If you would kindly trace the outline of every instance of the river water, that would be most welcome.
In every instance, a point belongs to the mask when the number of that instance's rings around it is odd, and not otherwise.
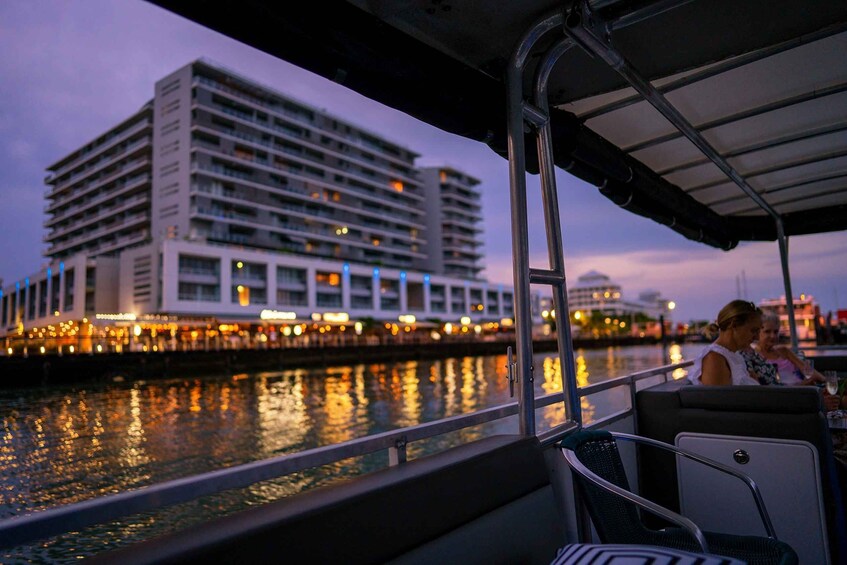
[[[504,355],[294,370],[288,371],[71,387],[0,391],[0,519],[225,467],[281,455],[465,413],[510,402]],[[262,503],[387,465],[387,454],[379,453],[168,508],[154,514],[137,516],[0,553],[3,563],[67,563],[91,554]],[[703,345],[645,346],[576,351],[577,377],[580,386],[695,357]],[[514,418],[409,445],[409,459],[452,445],[494,433],[516,433],[518,424]],[[535,357],[536,395],[561,391],[560,365],[555,354],[540,354]],[[624,391],[608,391],[581,402],[586,422],[628,406]],[[565,415],[561,403],[538,412],[539,431],[562,422]]]

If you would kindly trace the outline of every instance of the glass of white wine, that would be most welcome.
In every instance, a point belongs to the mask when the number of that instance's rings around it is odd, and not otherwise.
[[[802,370],[803,374],[807,379],[811,378],[814,374],[814,362],[806,357],[803,361],[803,366]]]
[[[835,396],[838,392],[839,384],[837,375],[836,371],[824,371],[826,390],[829,394]]]

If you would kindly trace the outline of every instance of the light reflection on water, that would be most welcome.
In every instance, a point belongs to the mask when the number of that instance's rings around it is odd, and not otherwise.
[[[216,469],[316,447],[478,410],[510,401],[505,355],[288,371],[71,388],[0,391],[0,519]],[[71,562],[82,556],[289,495],[309,488],[387,465],[387,453],[378,453],[170,508],[151,515],[142,515],[0,554],[2,562]],[[668,351],[656,346],[576,351],[577,379],[580,386],[671,362]],[[516,433],[516,418],[408,445],[409,459],[493,433]],[[536,395],[561,391],[561,367],[555,354],[544,354],[534,359]],[[583,417],[587,422],[625,407],[629,398],[623,390],[582,400]],[[547,429],[564,421],[564,406],[559,403],[538,412],[538,430]],[[692,358],[701,346],[684,346],[681,350],[671,349],[670,355]]]

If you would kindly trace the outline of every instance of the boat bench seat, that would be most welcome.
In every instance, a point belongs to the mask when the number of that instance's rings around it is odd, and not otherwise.
[[[139,563],[372,563],[394,561],[399,563],[478,562],[550,563],[565,540],[564,528],[554,498],[545,456],[536,437],[493,436],[423,458],[210,521],[96,556],[93,561],[127,565]]]
[[[831,549],[834,555],[845,556],[845,518],[839,478],[834,456],[832,440],[823,411],[821,395],[817,387],[761,386],[693,386],[684,380],[665,383],[639,391],[636,396],[639,435],[674,444],[677,435],[683,432],[718,435],[805,441],[814,446],[817,452]],[[649,448],[639,448],[640,493],[664,506],[678,511],[680,507],[675,456]]]

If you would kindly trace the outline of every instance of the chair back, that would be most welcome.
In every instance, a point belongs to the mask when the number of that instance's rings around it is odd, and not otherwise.
[[[624,499],[599,487],[577,473],[573,473],[574,481],[588,511],[600,539],[604,543],[643,544],[649,534],[641,521],[637,507]],[[608,431],[596,431],[582,430],[567,437],[562,443],[562,448],[571,450],[585,467],[602,478],[626,490],[631,490],[614,437]]]

